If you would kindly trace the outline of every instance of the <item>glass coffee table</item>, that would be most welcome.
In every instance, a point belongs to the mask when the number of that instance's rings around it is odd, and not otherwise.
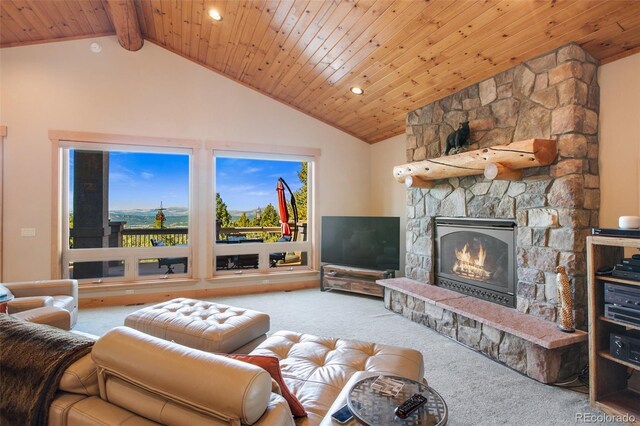
[[[380,376],[372,376],[357,382],[352,388],[348,396],[347,403],[355,418],[365,425],[372,426],[443,426],[447,423],[448,415],[448,408],[444,400],[436,391],[425,384],[397,376],[383,376],[402,382],[403,386],[397,395],[390,396],[372,388],[372,384]],[[429,401],[405,419],[401,419],[395,416],[394,412],[395,408],[416,393],[423,394]]]

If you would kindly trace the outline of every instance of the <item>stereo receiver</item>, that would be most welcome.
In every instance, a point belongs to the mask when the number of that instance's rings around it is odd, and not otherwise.
[[[640,287],[631,285],[627,285],[615,283],[605,282],[604,287],[604,302],[630,308],[634,308],[640,311]]]
[[[640,326],[640,309],[634,308],[630,308],[619,306],[612,304],[605,304],[605,317],[624,323],[633,325]]]
[[[616,358],[630,363],[635,365],[640,366],[640,333],[627,332],[626,334],[612,333],[610,335],[610,354]]]

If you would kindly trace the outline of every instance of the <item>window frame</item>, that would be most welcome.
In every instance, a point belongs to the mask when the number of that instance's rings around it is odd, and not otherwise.
[[[283,281],[318,275],[320,254],[317,242],[320,223],[317,213],[317,200],[319,189],[317,174],[319,169],[321,151],[317,148],[186,139],[127,135],[63,130],[50,130],[52,179],[51,184],[51,277],[62,277],[64,264],[63,243],[64,192],[69,190],[64,177],[64,151],[70,145],[86,144],[91,147],[107,146],[142,147],[157,152],[176,150],[190,150],[189,245],[185,247],[161,247],[74,249],[76,253],[85,252],[76,260],[124,260],[130,265],[140,259],[162,257],[189,257],[189,273],[176,276],[137,276],[131,273],[125,277],[81,280],[81,288],[114,288],[118,286],[140,286],[160,284],[174,285],[204,281],[212,283],[249,283],[257,274],[247,269],[243,274],[222,274],[215,271],[215,256],[222,253],[216,247],[214,236],[215,230],[215,186],[214,151],[242,152],[255,155],[307,157],[309,165],[307,212],[308,221],[306,242],[295,242],[262,244],[265,252],[292,251],[307,251],[307,265],[293,268],[262,268],[258,275],[273,277]],[[254,252],[252,244],[243,244],[242,250]],[[268,279],[251,284],[267,284]],[[109,250],[108,257],[98,251]],[[262,255],[268,265],[268,254]]]
[[[209,180],[212,189],[209,191],[210,205],[212,212],[212,225],[207,237],[208,259],[208,276],[212,279],[228,278],[233,276],[270,275],[292,274],[318,270],[318,264],[319,254],[316,249],[316,241],[319,222],[316,218],[316,196],[318,188],[316,175],[319,164],[320,150],[314,148],[233,143],[208,142],[206,147],[208,154],[210,175]],[[225,244],[217,244],[215,236],[215,224],[217,219],[215,215],[216,174],[216,157],[235,158],[245,158],[284,161],[303,161],[308,163],[307,197],[307,240],[302,242],[281,242],[259,243]],[[216,257],[222,255],[258,254],[258,269],[216,270]],[[283,252],[298,251],[307,253],[307,265],[292,266],[287,268],[269,268],[269,257],[271,253]]]
[[[82,284],[123,283],[145,283],[161,280],[167,281],[190,279],[198,275],[194,268],[197,264],[198,240],[197,217],[198,201],[195,196],[197,185],[196,171],[197,154],[201,144],[191,140],[130,136],[83,132],[49,131],[49,137],[52,142],[53,175],[52,224],[52,276],[67,278],[68,262],[101,261],[125,261],[124,277],[109,277],[79,280]],[[63,218],[68,217],[69,209],[69,149],[83,149],[101,151],[139,152],[162,153],[179,153],[189,155],[189,217],[188,246],[154,247],[134,247],[130,248],[114,247],[79,249],[70,249],[68,245],[69,237],[69,228],[62,223]],[[139,260],[159,257],[188,257],[189,272],[176,274],[170,278],[165,274],[143,276],[138,273]]]

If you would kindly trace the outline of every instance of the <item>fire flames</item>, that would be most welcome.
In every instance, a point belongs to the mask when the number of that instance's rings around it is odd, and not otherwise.
[[[469,249],[469,244],[465,244],[462,250],[455,250],[456,256],[456,261],[452,269],[453,272],[459,276],[476,280],[485,281],[491,278],[492,273],[484,268],[487,254],[485,249],[480,243],[477,255],[474,256],[472,252]]]

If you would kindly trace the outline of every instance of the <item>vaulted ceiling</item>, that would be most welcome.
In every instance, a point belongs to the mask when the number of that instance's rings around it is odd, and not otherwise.
[[[117,34],[122,45],[136,51],[136,38],[154,43],[265,94],[370,143],[374,143],[403,132],[406,113],[571,41],[579,43],[603,64],[640,51],[640,1],[634,0],[398,0],[309,1],[305,0],[217,0],[1,0],[0,5],[0,47],[6,47],[112,34]],[[207,13],[215,8],[224,19],[214,22]],[[358,97],[349,91],[354,85],[363,88],[365,93]]]

